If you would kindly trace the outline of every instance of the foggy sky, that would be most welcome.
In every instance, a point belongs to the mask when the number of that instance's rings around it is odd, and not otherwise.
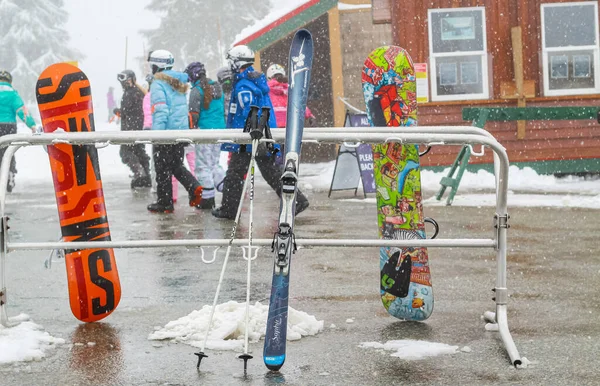
[[[116,96],[120,97],[120,85],[116,79],[117,74],[125,68],[125,37],[128,36],[128,44],[127,67],[135,71],[138,77],[143,77],[136,58],[144,55],[143,37],[137,32],[141,29],[157,28],[160,21],[156,15],[143,9],[150,2],[146,0],[65,0],[65,9],[70,15],[68,23],[65,27],[70,34],[71,40],[71,46],[82,52],[87,57],[79,63],[79,67],[87,74],[91,82],[97,119],[105,119],[106,111],[106,95],[109,86],[115,86]]]

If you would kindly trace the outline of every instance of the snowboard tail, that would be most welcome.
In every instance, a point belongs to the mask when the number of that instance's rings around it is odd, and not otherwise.
[[[62,238],[65,242],[86,241],[107,241],[111,239],[101,180],[97,150],[94,145],[55,144],[47,147],[56,195]],[[84,322],[93,322],[105,318],[116,308],[120,300],[121,290],[113,248],[91,248],[89,249],[66,249],[65,256],[71,310],[76,318]],[[58,63],[50,66],[44,70],[37,81],[36,92],[44,133],[63,132],[87,132],[94,131],[94,119],[90,83],[86,75],[77,67],[64,63]]]
[[[377,210],[379,237],[383,239],[421,239],[426,238],[422,203],[418,146],[394,142],[373,145],[374,175],[376,184]],[[372,126],[412,126],[417,124],[416,82],[413,63],[407,52],[403,48],[392,46],[384,46],[373,51],[365,61],[362,77],[363,90],[369,119]],[[384,306],[390,314],[400,319],[415,320],[426,320],[433,311],[433,296],[427,248],[397,248],[381,247],[380,252],[380,268],[381,272],[380,291]]]

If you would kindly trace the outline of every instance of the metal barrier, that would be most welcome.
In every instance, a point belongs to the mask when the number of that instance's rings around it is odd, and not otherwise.
[[[487,131],[469,126],[458,126],[438,127],[420,126],[407,128],[378,127],[354,129],[346,128],[308,128],[304,130],[303,142],[332,143],[373,143],[396,142],[433,145],[468,145],[479,144],[489,147],[496,155],[494,159],[496,174],[496,214],[494,218],[495,237],[491,239],[438,239],[410,240],[344,239],[296,239],[297,246],[340,247],[450,247],[495,248],[497,256],[497,276],[494,299],[496,306],[495,312],[485,312],[484,317],[488,322],[496,323],[503,343],[513,365],[521,365],[521,359],[509,330],[507,320],[507,307],[508,297],[506,264],[508,219],[507,203],[509,162],[505,149]],[[0,168],[0,324],[10,326],[6,309],[7,297],[5,260],[10,251],[27,250],[88,248],[133,248],[227,246],[230,239],[97,241],[79,242],[10,242],[5,208],[6,190],[10,165],[8,161],[21,146],[62,144],[94,144],[100,146],[137,143],[142,144],[205,143],[226,142],[249,143],[249,135],[239,130],[219,130],[148,131],[126,132],[96,132],[37,134],[17,134],[0,137],[0,147],[8,146]],[[285,138],[285,131],[276,129],[272,132],[274,141],[282,143]],[[272,239],[255,239],[251,242],[257,246],[271,245]],[[236,239],[232,245],[248,245],[248,239]],[[202,258],[208,264],[214,261]]]

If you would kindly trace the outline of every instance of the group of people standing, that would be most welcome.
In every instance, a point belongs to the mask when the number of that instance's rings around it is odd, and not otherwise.
[[[253,68],[255,53],[248,46],[236,46],[226,54],[229,66],[218,71],[218,82],[208,78],[205,67],[201,62],[190,63],[183,72],[173,71],[174,57],[168,50],[151,51],[147,59],[153,73],[146,78],[149,85],[149,92],[137,84],[134,71],[126,70],[117,75],[124,91],[120,109],[121,130],[169,130],[243,128],[251,106],[268,107],[273,111],[269,119],[269,127],[285,127],[287,107],[287,80],[283,67],[277,64],[272,65],[267,72],[269,79]],[[189,205],[201,209],[212,209],[212,215],[219,218],[234,219],[241,198],[243,183],[251,155],[251,146],[240,146],[235,144],[161,145],[155,144],[152,149],[152,156],[155,173],[157,201],[147,206],[150,212],[169,213],[174,211],[173,203],[176,197],[177,180],[184,186],[189,196]],[[152,186],[150,157],[146,154],[144,144],[122,145],[120,152],[121,160],[129,166],[133,174],[132,188]],[[256,162],[264,178],[277,194],[281,195],[281,178],[282,167],[263,143],[256,151]],[[215,192],[221,151],[230,151],[229,166],[223,180],[223,194],[222,205],[215,209]],[[296,214],[308,208],[308,199],[299,191],[297,197]],[[314,117],[307,108],[306,116],[310,124],[314,124]],[[184,165],[184,156],[190,165],[190,171]],[[186,95],[190,87],[189,102]]]

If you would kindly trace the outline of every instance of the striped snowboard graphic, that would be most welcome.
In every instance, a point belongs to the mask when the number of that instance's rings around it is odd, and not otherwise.
[[[62,238],[64,242],[85,241],[107,241],[111,239],[102,187],[97,150],[94,145],[82,145],[57,144],[48,147],[48,152],[56,195]],[[84,322],[93,322],[105,318],[116,308],[120,300],[121,290],[114,253],[112,249],[98,248],[94,249],[69,249],[65,251],[66,266],[71,310],[76,318]],[[86,75],[78,68],[69,64],[61,63],[52,65],[44,70],[37,81],[36,92],[44,133],[63,132],[87,132],[94,131],[94,119],[90,83]]]

